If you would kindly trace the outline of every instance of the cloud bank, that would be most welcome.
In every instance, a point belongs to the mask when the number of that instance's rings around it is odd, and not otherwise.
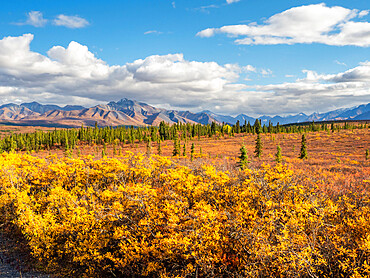
[[[333,108],[370,102],[370,62],[363,62],[359,66],[337,74],[320,74],[307,70],[305,78],[289,83],[259,86],[247,86],[240,81],[245,73],[258,71],[253,65],[240,66],[232,64],[219,65],[215,62],[202,62],[186,60],[182,54],[154,55],[122,65],[109,65],[89,51],[88,47],[73,41],[66,47],[54,46],[44,55],[30,50],[30,45],[33,39],[32,33],[17,37],[6,37],[0,40],[0,99],[2,103],[37,101],[41,103],[93,105],[126,97],[166,108],[199,111],[207,109],[217,112],[231,114],[245,113],[250,115],[295,113],[300,112],[326,111]]]
[[[234,43],[242,45],[265,45],[288,44],[307,44],[316,43],[339,46],[350,45],[365,47],[370,46],[370,22],[358,20],[369,14],[368,10],[361,11],[344,8],[339,6],[328,7],[323,3],[318,4],[295,7],[274,15],[263,22],[263,24],[252,23],[247,25],[230,25],[219,28],[208,28],[196,33],[200,37],[211,37],[217,34],[223,34],[237,38]]]

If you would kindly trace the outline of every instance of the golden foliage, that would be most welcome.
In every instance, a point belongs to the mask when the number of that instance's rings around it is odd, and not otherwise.
[[[0,157],[0,197],[1,221],[15,225],[21,230],[35,257],[50,271],[57,271],[63,276],[107,277],[111,276],[194,277],[365,277],[370,275],[370,207],[369,196],[349,193],[340,197],[328,197],[318,192],[314,183],[310,187],[285,165],[263,166],[261,170],[239,170],[232,173],[219,171],[214,166],[208,165],[195,169],[177,165],[165,157],[128,154],[118,159],[104,158],[96,161],[89,156],[76,159],[50,157],[43,159],[30,156],[4,153]]]

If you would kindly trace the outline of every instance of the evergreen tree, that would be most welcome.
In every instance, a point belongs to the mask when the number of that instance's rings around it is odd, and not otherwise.
[[[194,143],[192,143],[191,148],[191,161],[193,161],[194,157],[195,148]]]
[[[302,159],[307,159],[307,155],[306,142],[306,137],[304,133],[302,136],[301,147],[301,149],[299,158]]]
[[[255,150],[255,157],[256,157],[260,158],[262,154],[262,144],[260,136],[260,133],[257,133],[256,143]]]
[[[149,138],[147,138],[146,152],[147,156],[150,156],[152,151],[151,140],[150,136]]]
[[[216,134],[216,123],[214,122],[212,122],[211,127],[211,134],[214,135]]]
[[[244,169],[248,167],[248,165],[250,162],[248,159],[247,151],[245,147],[245,145],[241,145],[243,146],[240,149],[240,153],[238,165],[241,169]]]
[[[235,126],[235,133],[238,133],[238,135],[241,131],[240,127],[240,123],[238,119]]]
[[[259,134],[260,132],[261,134],[262,129],[260,120],[258,119],[256,119],[253,128],[254,126],[255,133]]]
[[[281,131],[281,130],[280,126],[279,121],[276,126],[276,133],[280,133]]]
[[[10,139],[10,152],[14,152],[16,150],[17,146],[16,145],[16,141],[13,140],[13,136],[11,136]]]
[[[282,158],[281,149],[280,145],[277,146],[277,151],[275,156],[275,160],[277,163],[281,163],[282,162]]]
[[[173,156],[181,155],[180,154],[180,144],[177,133],[174,137],[174,143]]]
[[[162,155],[161,140],[158,140],[157,149],[158,155]]]
[[[369,158],[369,149],[366,149],[365,153],[365,157],[367,161]]]
[[[103,150],[105,155],[107,152],[107,146],[104,140],[103,143]]]
[[[113,156],[116,156],[116,145],[117,145],[116,141],[114,141],[113,146]]]
[[[65,152],[68,152],[69,148],[68,138],[66,136],[64,145],[65,149]]]
[[[186,145],[184,142],[183,149],[183,154],[181,155],[186,156]]]

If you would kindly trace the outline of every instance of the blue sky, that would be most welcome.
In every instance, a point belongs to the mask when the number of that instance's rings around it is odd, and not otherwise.
[[[0,14],[0,103],[36,101],[43,103],[93,105],[126,97],[149,103],[160,107],[196,111],[208,109],[218,113],[231,114],[245,113],[253,116],[281,114],[323,112],[342,107],[348,107],[370,102],[370,3],[364,0],[344,1],[268,1],[234,0],[194,1],[190,0],[174,1],[161,0],[111,1],[73,1],[16,0],[3,2]]]

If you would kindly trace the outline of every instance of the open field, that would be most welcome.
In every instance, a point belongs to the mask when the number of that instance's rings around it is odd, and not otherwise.
[[[37,131],[42,131],[46,132],[51,131],[55,129],[54,127],[32,126],[24,126],[8,125],[0,124],[0,138],[2,138],[11,134],[24,133],[31,133]]]
[[[186,144],[186,155],[172,157],[174,143],[171,139],[161,143],[162,156],[157,156],[157,142],[151,143],[151,156],[147,155],[148,146],[145,142],[107,144],[105,151],[102,145],[79,143],[75,149],[66,151],[59,148],[27,152],[5,153],[0,156],[0,206],[2,227],[17,237],[32,255],[29,259],[37,269],[43,269],[55,276],[90,277],[282,277],[368,277],[370,273],[370,224],[369,220],[370,174],[370,159],[366,159],[365,152],[370,146],[370,130],[366,128],[331,131],[306,132],[308,159],[299,159],[302,133],[260,134],[264,150],[260,159],[254,156],[256,135],[242,134],[196,138],[181,142],[181,155]],[[246,146],[250,162],[248,168],[242,171],[237,167],[242,143]],[[278,145],[282,148],[283,164],[277,164],[274,159]],[[192,143],[195,147],[194,160],[189,159]]]
[[[276,164],[275,155],[279,144],[282,150],[283,162],[288,164],[290,168],[320,181],[322,189],[338,191],[347,190],[370,190],[370,158],[366,160],[365,153],[370,147],[370,129],[362,129],[333,131],[306,132],[308,159],[303,160],[298,158],[301,145],[301,133],[260,134],[263,145],[263,152],[261,158],[254,157],[256,135],[248,134],[238,134],[234,136],[216,137],[211,138],[205,137],[186,141],[186,157],[182,156],[178,157],[179,162],[184,165],[208,163],[216,164],[222,170],[229,170],[235,168],[237,163],[241,145],[245,144],[250,162],[250,167],[259,169],[262,164]],[[115,156],[112,144],[108,145],[106,153],[108,157],[123,155],[128,151],[135,153],[147,153],[146,142],[132,144],[119,143],[116,147]],[[102,157],[103,145],[89,145],[83,144],[78,147],[80,155],[93,155],[97,159]],[[172,140],[161,142],[162,156],[172,156],[174,146]],[[33,154],[40,157],[46,157],[49,153],[56,154],[60,157],[65,155],[63,150],[56,149],[49,151],[41,151]],[[195,146],[195,162],[190,162],[190,150],[193,142]],[[153,142],[151,153],[157,154],[157,143]],[[185,141],[181,141],[181,153],[182,155]],[[73,156],[77,157],[78,150],[73,150]]]

